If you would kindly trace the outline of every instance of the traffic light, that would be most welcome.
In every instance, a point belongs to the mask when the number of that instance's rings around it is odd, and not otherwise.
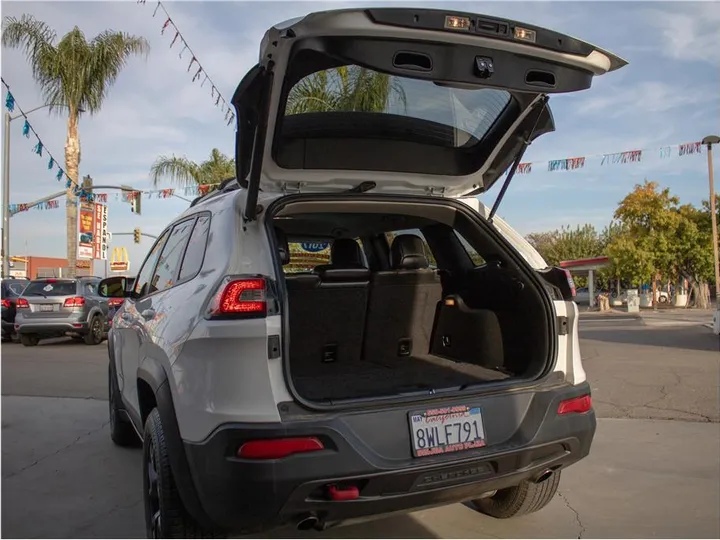
[[[131,211],[139,215],[141,214],[141,205],[142,193],[139,191],[133,191],[131,201]]]
[[[134,243],[139,244],[141,240],[141,232],[140,228],[135,228],[133,232],[134,242]]]

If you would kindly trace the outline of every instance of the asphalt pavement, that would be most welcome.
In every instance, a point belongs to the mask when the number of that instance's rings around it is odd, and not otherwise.
[[[717,337],[701,325],[652,327],[637,319],[598,322],[581,320],[581,346],[599,420],[598,430],[590,456],[564,472],[558,496],[544,511],[515,520],[493,520],[461,504],[321,532],[300,533],[292,529],[274,531],[270,537],[383,538],[514,538],[523,537],[546,538],[695,538],[720,538],[720,404],[718,397],[720,362]],[[107,360],[105,343],[94,347],[60,340],[29,349],[16,344],[2,345],[2,533],[3,537],[114,538],[144,538],[139,450],[116,448],[110,441],[107,423]]]

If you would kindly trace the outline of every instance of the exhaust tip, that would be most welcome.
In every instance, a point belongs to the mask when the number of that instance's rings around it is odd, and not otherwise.
[[[534,482],[535,484],[539,484],[547,480],[553,475],[554,471],[551,469],[547,469],[545,470],[535,477]]]
[[[297,522],[296,526],[297,530],[303,531],[307,531],[312,529],[317,526],[319,521],[317,516],[311,515],[307,515],[302,518]]]

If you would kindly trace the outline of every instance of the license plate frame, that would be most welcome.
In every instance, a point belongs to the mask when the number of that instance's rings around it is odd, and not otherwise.
[[[40,308],[39,311],[44,312],[52,312],[56,309],[55,308],[53,304],[40,304]]]
[[[416,458],[448,454],[466,450],[481,448],[487,446],[487,435],[484,427],[481,406],[455,405],[446,407],[412,411],[408,413],[408,422],[412,455]],[[432,443],[442,441],[442,444],[436,444],[420,447],[419,443],[421,439]],[[418,429],[423,430],[423,437],[419,437]],[[467,433],[468,439],[464,440]]]

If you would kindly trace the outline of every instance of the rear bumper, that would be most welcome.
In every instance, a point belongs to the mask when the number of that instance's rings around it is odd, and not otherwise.
[[[66,320],[61,322],[57,321],[38,320],[30,322],[22,321],[17,321],[14,326],[17,333],[22,334],[55,335],[60,335],[70,332],[83,334],[88,332],[88,323],[85,321],[78,321]]]
[[[413,459],[407,447],[407,459],[389,459],[362,442],[345,419],[329,416],[324,419],[280,424],[227,424],[220,427],[203,443],[184,443],[190,474],[203,514],[197,518],[232,532],[251,532],[296,522],[311,513],[327,526],[337,522],[360,520],[470,500],[486,492],[516,485],[525,479],[533,479],[546,470],[567,467],[588,455],[596,427],[595,412],[558,416],[556,412],[559,401],[589,393],[589,386],[585,383],[575,387],[562,387],[535,393],[518,430],[507,440],[494,444],[488,430],[488,447],[445,456]],[[267,461],[237,459],[235,454],[240,445],[246,440],[295,436],[316,436],[323,441],[326,450]],[[359,487],[360,498],[349,501],[331,501],[327,491],[331,484],[350,484]],[[385,437],[406,439],[391,431],[384,431]]]

